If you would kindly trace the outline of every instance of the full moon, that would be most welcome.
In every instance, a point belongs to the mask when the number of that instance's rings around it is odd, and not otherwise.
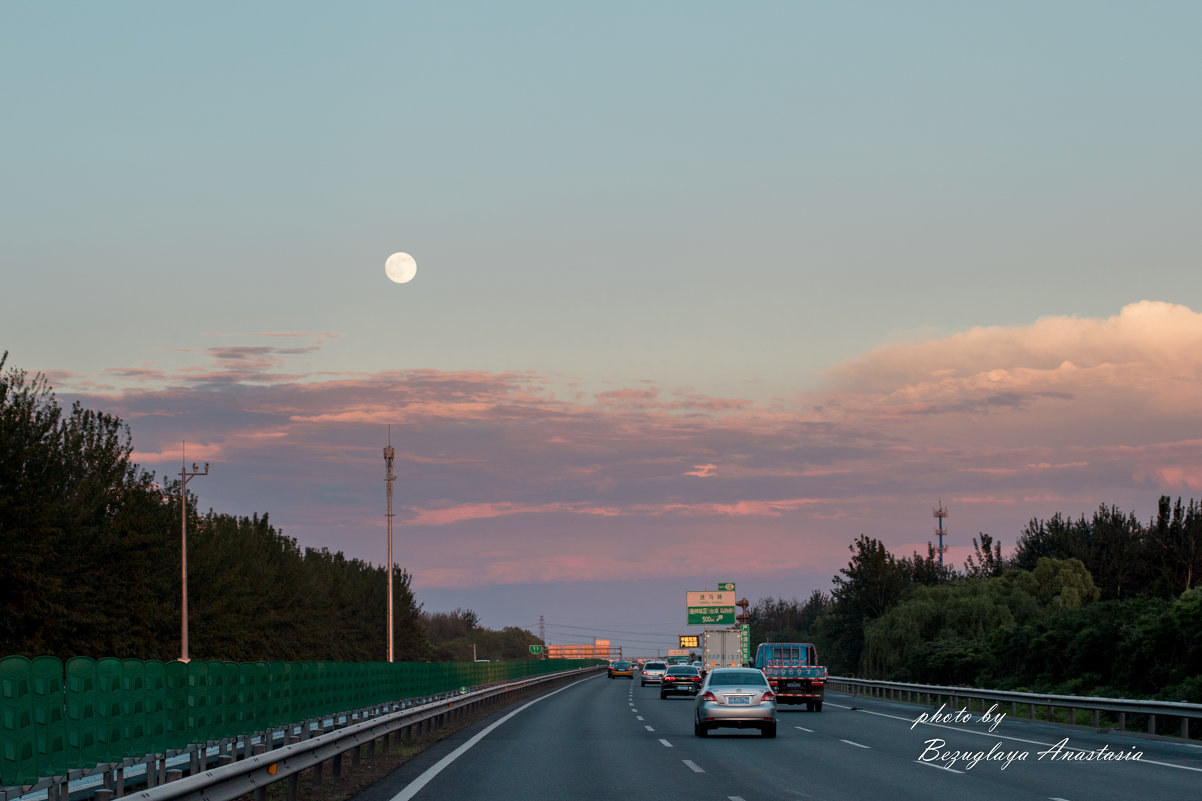
[[[404,252],[393,253],[386,261],[385,270],[388,278],[397,283],[406,283],[412,280],[416,273],[416,262],[412,256]]]

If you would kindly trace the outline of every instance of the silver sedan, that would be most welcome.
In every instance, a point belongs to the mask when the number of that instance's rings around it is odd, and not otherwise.
[[[698,693],[695,708],[695,734],[703,738],[713,729],[721,727],[746,728],[758,728],[763,737],[776,737],[776,698],[762,671],[745,668],[717,668],[708,672]]]

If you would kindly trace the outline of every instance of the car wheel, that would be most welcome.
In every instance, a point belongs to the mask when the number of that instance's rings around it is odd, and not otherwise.
[[[823,711],[822,710],[822,703],[821,701],[814,703],[814,711],[819,712]]]
[[[646,682],[645,681],[641,681],[641,686],[644,687],[646,686]]]
[[[700,720],[699,716],[695,716],[694,732],[697,737],[706,737],[708,734],[708,728]]]
[[[661,691],[659,695],[661,700],[663,700],[667,698],[667,693]]]
[[[814,712],[815,710],[815,706],[813,702],[806,702],[806,707],[808,712]]]
[[[768,738],[775,738],[777,733],[777,728],[775,722],[768,724],[764,724],[761,728],[761,736]]]

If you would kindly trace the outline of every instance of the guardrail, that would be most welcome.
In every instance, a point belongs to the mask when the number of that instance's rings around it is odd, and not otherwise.
[[[316,782],[321,783],[323,765],[329,760],[334,778],[341,777],[344,758],[349,753],[352,766],[359,765],[363,747],[381,741],[384,753],[405,738],[421,736],[488,703],[492,703],[544,683],[555,682],[598,671],[595,665],[507,682],[469,692],[454,692],[429,702],[406,706],[400,702],[337,716],[327,722],[311,721],[253,737],[238,738],[167,754],[151,755],[145,763],[145,787],[126,794],[124,768],[135,762],[104,766],[103,772],[86,774],[98,780],[90,795],[99,801],[122,797],[156,801],[183,799],[230,801],[252,793],[257,801],[265,800],[267,785],[286,779],[288,801],[295,801],[300,773],[312,768]],[[44,782],[48,800],[68,798],[67,776]],[[170,768],[171,762],[188,767],[188,776],[182,768]],[[0,791],[0,799],[10,797]]]
[[[1067,710],[1069,724],[1077,725],[1078,711],[1092,713],[1089,725],[1099,729],[1102,724],[1102,713],[1109,713],[1115,717],[1115,729],[1127,731],[1127,714],[1147,715],[1147,733],[1157,735],[1158,717],[1180,718],[1180,738],[1190,739],[1190,719],[1202,719],[1202,704],[1164,701],[1047,694],[905,683],[832,676],[827,679],[827,687],[834,690],[938,707],[945,703],[957,711],[962,699],[968,712],[972,712],[972,701],[980,701],[981,711],[988,711],[986,704],[1009,704],[1009,714],[1019,718],[1018,708],[1025,705],[1030,719],[1037,720],[1036,709],[1046,709],[1046,720],[1056,722],[1055,709]]]
[[[305,739],[334,727],[463,696],[465,687],[518,686],[533,677],[596,665],[568,659],[562,666],[539,660],[482,664],[430,664],[248,663],[142,663],[136,660],[70,660],[65,682],[62,663],[50,657],[28,660],[9,656],[0,662],[0,780],[0,801],[44,790],[48,801],[54,801],[83,784],[101,784],[121,795],[125,786],[145,782],[149,787],[165,781],[169,763],[194,773],[220,759],[232,761],[294,738]],[[143,675],[163,673],[164,666],[168,681],[143,680]]]
[[[230,801],[252,793],[256,800],[265,799],[267,785],[286,779],[288,801],[295,801],[299,776],[304,770],[315,769],[319,781],[322,763],[332,759],[334,776],[340,775],[344,755],[350,753],[353,765],[358,765],[362,747],[381,739],[386,753],[393,735],[400,735],[416,725],[420,733],[440,724],[444,718],[457,718],[485,703],[496,700],[540,684],[595,672],[600,668],[592,667],[552,674],[475,691],[437,702],[388,714],[303,740],[296,738],[291,742],[257,754],[135,793],[127,797],[150,801]]]

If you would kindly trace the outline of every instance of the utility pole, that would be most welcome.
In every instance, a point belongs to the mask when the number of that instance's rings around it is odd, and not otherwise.
[[[393,471],[394,457],[394,450],[391,443],[389,426],[389,443],[383,450],[386,467],[387,522],[387,566],[387,661],[391,664],[394,660],[393,585],[393,514],[392,507],[393,485],[395,478]]]
[[[191,471],[187,470],[186,466],[182,461],[181,466],[181,567],[182,574],[181,631],[181,655],[179,661],[185,663],[190,662],[188,644],[188,605],[187,582],[186,531],[187,494],[186,490],[188,481],[193,477],[209,475],[209,463],[205,463],[203,471],[199,471],[197,464],[193,462]]]

